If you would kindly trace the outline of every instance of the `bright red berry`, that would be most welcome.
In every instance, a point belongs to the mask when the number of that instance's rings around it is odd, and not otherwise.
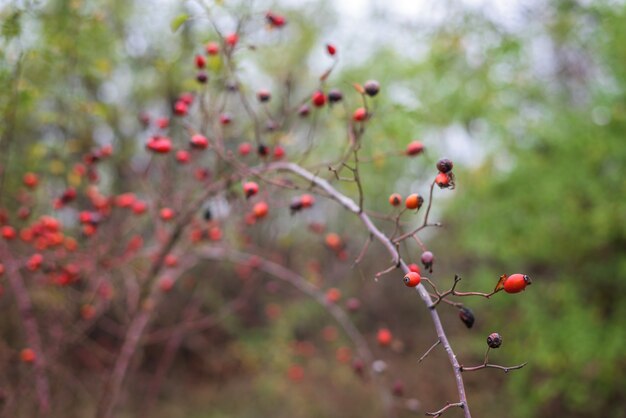
[[[196,134],[192,136],[190,140],[190,144],[193,148],[198,149],[206,149],[209,145],[208,139],[204,136],[200,134]]]
[[[226,44],[231,47],[235,47],[239,40],[239,37],[237,33],[233,33],[226,36],[225,39]]]
[[[173,209],[169,208],[162,208],[160,211],[160,216],[162,220],[167,221],[172,220],[175,215],[175,213]]]
[[[319,91],[314,92],[312,96],[312,102],[314,106],[319,107],[323,107],[326,102],[326,97],[322,91],[318,90]]]
[[[195,56],[195,64],[198,69],[202,69],[205,68],[206,64],[206,60],[204,56],[198,54],[198,55]]]
[[[284,16],[268,11],[266,14],[266,20],[270,26],[275,28],[279,28],[283,27],[286,23],[286,20]]]
[[[255,217],[255,218],[259,219],[263,218],[267,215],[269,210],[269,206],[264,202],[259,202],[253,206],[253,213]]]
[[[418,265],[414,263],[408,265],[409,270],[412,272],[420,273],[421,271],[419,265]]]
[[[367,119],[369,115],[366,109],[362,107],[360,107],[355,110],[353,114],[353,120],[359,122],[363,121]]]
[[[181,164],[185,164],[189,162],[191,157],[189,152],[185,150],[178,150],[176,154],[176,160]]]
[[[244,156],[248,155],[251,151],[252,150],[252,146],[250,143],[244,142],[245,143],[241,143],[238,147],[238,151],[239,155]]]
[[[337,303],[341,298],[342,294],[340,290],[336,288],[331,288],[329,289],[328,289],[325,296],[326,296],[326,300],[330,303]]]
[[[34,362],[36,358],[36,354],[34,350],[30,348],[25,348],[20,351],[20,358],[22,362],[27,363],[34,363]]]
[[[275,160],[279,160],[283,158],[285,155],[285,151],[283,147],[279,145],[278,145],[274,148],[273,155],[273,156]]]
[[[418,155],[418,154],[422,153],[424,149],[424,144],[423,146],[422,142],[416,140],[408,144],[407,148],[406,149],[406,154],[410,156]]]
[[[410,272],[405,275],[403,279],[406,286],[409,287],[415,287],[420,284],[421,278],[420,274],[415,272]]]
[[[38,177],[35,173],[29,172],[25,174],[23,178],[23,182],[25,186],[32,189],[33,188],[37,187],[39,181]]]
[[[504,290],[508,293],[518,293],[525,290],[526,286],[532,284],[531,278],[527,275],[521,274],[514,274],[507,277],[504,282]]]
[[[257,194],[259,189],[258,184],[254,182],[247,182],[243,184],[244,195],[245,193],[246,198],[249,198]]]
[[[303,208],[308,208],[314,205],[315,200],[314,196],[313,196],[309,194],[303,194],[300,198],[300,202]]]
[[[337,51],[336,47],[332,44],[326,44],[326,49],[329,55],[334,56],[337,52]]]
[[[441,188],[448,188],[451,184],[451,179],[449,174],[447,173],[441,172],[436,176],[435,181],[435,183]]]
[[[179,116],[183,116],[187,115],[188,109],[188,105],[184,102],[180,100],[179,100],[175,103],[174,108],[174,113]]]
[[[213,56],[219,54],[219,44],[215,42],[210,42],[206,44],[205,49],[207,54]]]
[[[11,240],[15,238],[17,234],[15,228],[11,227],[13,226],[6,225],[4,226],[3,226],[1,231],[2,237],[6,240]]]
[[[380,328],[377,334],[377,341],[379,345],[384,346],[388,346],[392,343],[393,338],[392,334],[390,330],[386,328]]]
[[[146,145],[147,149],[154,152],[159,153],[167,153],[171,151],[172,147],[171,140],[166,137],[155,136],[150,139]]]

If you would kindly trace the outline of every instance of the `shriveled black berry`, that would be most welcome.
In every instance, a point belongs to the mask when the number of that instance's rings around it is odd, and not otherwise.
[[[336,89],[333,89],[328,92],[328,101],[331,103],[336,103],[342,100],[343,97],[342,92]]]
[[[446,158],[442,158],[444,159],[440,159],[437,163],[436,166],[439,171],[443,173],[447,173],[451,171],[453,167],[453,162]]]
[[[502,343],[502,338],[499,333],[493,333],[489,335],[487,339],[487,343],[490,348],[495,349],[500,347]]]
[[[199,72],[196,76],[196,80],[200,83],[204,84],[205,83],[208,81],[208,75],[204,72]]]
[[[259,144],[257,150],[258,154],[263,157],[268,155],[269,151],[269,149],[266,145],[262,144]]]
[[[380,89],[380,85],[377,81],[373,80],[370,80],[365,83],[364,88],[365,91],[367,95],[371,97],[375,96],[379,93]]]
[[[209,221],[213,220],[212,219],[212,213],[210,209],[208,207],[204,212],[203,214],[204,220]]]
[[[472,328],[473,325],[475,321],[475,318],[473,313],[470,309],[466,307],[462,307],[459,311],[459,317],[463,323],[464,323],[467,328]]]

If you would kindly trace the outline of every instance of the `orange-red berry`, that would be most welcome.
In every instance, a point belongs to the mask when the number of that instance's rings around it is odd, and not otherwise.
[[[421,280],[421,277],[419,273],[413,272],[408,272],[404,277],[404,282],[407,287],[415,287],[420,284]]]
[[[402,202],[402,197],[401,195],[397,193],[394,193],[390,195],[389,199],[389,203],[393,206],[399,206]]]
[[[362,107],[360,107],[355,110],[353,114],[353,120],[359,122],[366,120],[368,117],[368,113],[366,109]]]
[[[418,194],[417,193],[407,196],[407,197],[405,201],[405,205],[407,209],[418,209],[422,206],[423,202],[423,198]]]
[[[264,218],[267,215],[269,211],[269,207],[267,203],[265,202],[259,202],[255,204],[253,208],[253,213],[256,219]]]
[[[249,198],[257,194],[259,189],[258,184],[254,182],[247,182],[243,184],[244,195],[245,193],[246,198]]]
[[[423,146],[422,142],[416,140],[408,144],[407,148],[406,149],[406,154],[410,156],[418,155],[418,154],[422,153],[424,149],[424,144]]]
[[[504,290],[508,293],[518,293],[525,290],[526,286],[531,284],[532,282],[528,275],[520,274],[514,274],[507,277],[504,282]]]
[[[380,328],[377,334],[377,341],[379,345],[384,346],[388,346],[392,343],[393,338],[392,334],[390,330],[386,328]]]
[[[34,362],[36,358],[36,354],[34,350],[30,348],[25,348],[21,350],[20,354],[20,358],[22,362],[27,363],[32,363]]]
[[[451,179],[449,174],[447,173],[441,172],[436,176],[435,181],[435,183],[441,188],[446,188],[450,186],[451,184]]]

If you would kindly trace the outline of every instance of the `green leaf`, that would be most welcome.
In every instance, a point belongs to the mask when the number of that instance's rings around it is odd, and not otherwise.
[[[14,11],[2,24],[1,32],[2,36],[7,39],[11,39],[20,35],[21,29],[20,21],[21,13],[19,10]]]
[[[170,24],[170,29],[171,27],[172,32],[176,32],[189,18],[188,14],[182,13],[184,14],[180,14],[173,19],[172,20]]]

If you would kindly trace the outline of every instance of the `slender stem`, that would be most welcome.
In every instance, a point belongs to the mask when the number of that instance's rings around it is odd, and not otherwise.
[[[301,167],[295,164],[286,162],[276,162],[265,167],[269,170],[277,170],[289,171],[315,184],[327,193],[331,198],[335,200],[348,210],[358,215],[365,226],[370,232],[387,250],[393,258],[394,262],[398,264],[406,274],[410,271],[407,265],[401,258],[394,243],[382,232],[373,224],[369,216],[364,212],[360,211],[359,207],[353,200],[339,192],[325,180],[320,178]],[[453,350],[448,340],[440,318],[436,309],[429,309],[431,318],[438,336],[447,354],[454,373],[460,404],[464,411],[464,418],[471,418],[471,414],[467,401],[463,379],[460,370],[460,366]],[[416,286],[416,290],[426,306],[430,307],[433,303],[429,293],[422,284]]]
[[[419,358],[418,363],[422,362],[437,346],[441,344],[441,340],[439,338],[423,355]]]
[[[458,407],[465,409],[467,409],[463,403],[459,402],[460,403],[450,403],[446,404],[446,406],[437,411],[433,412],[429,412],[424,415],[430,416],[437,417],[441,416],[444,412],[451,408]]]

